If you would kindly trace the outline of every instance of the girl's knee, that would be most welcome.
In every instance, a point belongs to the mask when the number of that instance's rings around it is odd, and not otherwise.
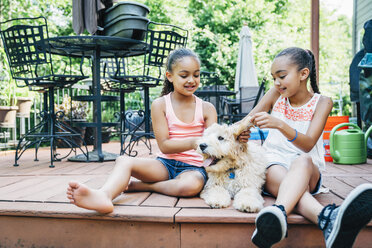
[[[197,186],[193,185],[195,186],[189,186],[180,188],[179,195],[185,197],[191,197],[195,196],[199,194],[203,187],[201,186]]]
[[[311,156],[310,156],[307,154],[302,154],[293,162],[293,166],[290,167],[290,170],[301,170],[305,171],[312,172],[314,168],[314,165]]]
[[[183,180],[185,181],[180,180],[179,187],[178,186],[179,192],[179,196],[188,197],[190,197],[198,195],[203,188],[204,184],[204,180],[199,178],[195,180]]]
[[[118,156],[120,157],[117,157],[115,162],[115,166],[126,167],[133,167],[135,159],[132,157]]]

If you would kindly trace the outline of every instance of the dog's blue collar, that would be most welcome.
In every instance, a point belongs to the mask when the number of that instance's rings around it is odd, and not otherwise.
[[[230,179],[234,179],[235,177],[235,173],[234,169],[230,168],[227,172],[229,172],[229,177]]]

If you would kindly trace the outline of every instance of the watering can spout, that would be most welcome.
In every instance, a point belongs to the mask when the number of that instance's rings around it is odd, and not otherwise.
[[[336,150],[336,152],[335,150],[332,156],[333,160],[335,161],[339,161],[340,159],[340,152]]]

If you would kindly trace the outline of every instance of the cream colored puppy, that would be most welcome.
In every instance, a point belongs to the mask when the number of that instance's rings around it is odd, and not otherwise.
[[[243,143],[238,141],[237,138],[242,132],[253,125],[250,121],[252,117],[245,117],[243,120],[230,126],[225,125],[214,124],[205,130],[203,135],[198,142],[198,147],[197,152],[203,155],[207,173],[208,173],[208,179],[205,186],[200,195],[205,201],[209,205],[214,208],[219,208],[228,207],[231,203],[231,199],[234,199],[233,206],[235,209],[246,212],[258,212],[263,206],[264,201],[261,192],[265,179],[266,162],[264,149],[259,145],[253,142]]]

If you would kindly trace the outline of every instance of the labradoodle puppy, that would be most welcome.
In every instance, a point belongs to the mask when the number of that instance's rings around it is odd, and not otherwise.
[[[233,206],[235,209],[246,212],[258,212],[263,206],[264,201],[261,195],[261,190],[265,180],[265,176],[266,162],[264,149],[259,145],[253,142],[245,143],[240,142],[236,139],[244,130],[253,125],[250,121],[252,117],[246,117],[241,121],[230,126],[225,125],[214,124],[205,130],[204,134],[198,142],[198,152],[203,155],[206,168],[208,175],[208,180],[200,195],[205,201],[209,205],[214,208],[229,207],[232,198],[234,199]]]

